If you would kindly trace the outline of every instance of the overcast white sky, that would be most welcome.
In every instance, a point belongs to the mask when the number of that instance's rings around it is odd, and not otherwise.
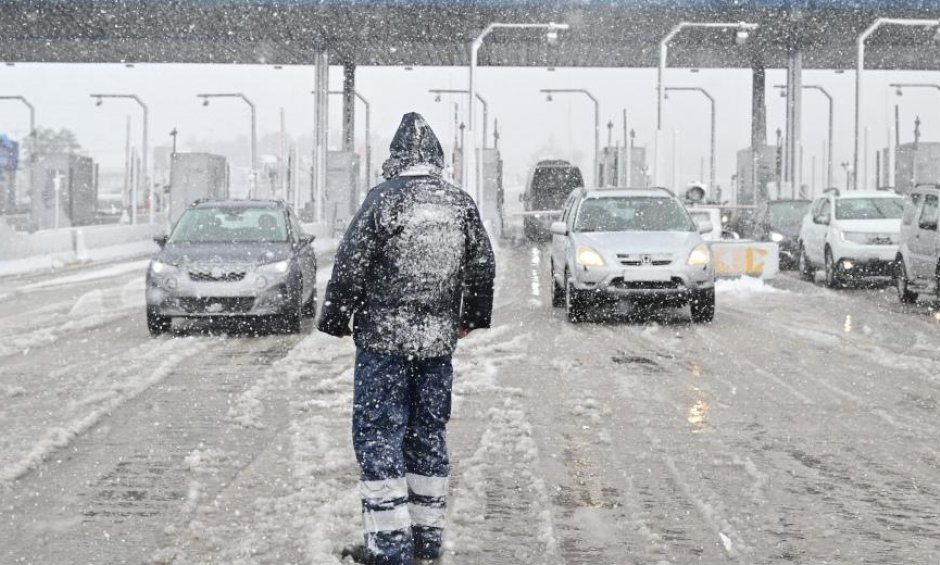
[[[125,119],[129,114],[133,121],[132,143],[139,144],[139,109],[130,101],[109,101],[97,108],[88,95],[93,92],[136,93],[150,105],[150,146],[169,144],[169,130],[178,128],[180,151],[206,149],[193,145],[195,139],[248,139],[248,107],[237,100],[217,101],[205,109],[194,95],[199,92],[245,92],[258,106],[259,135],[278,131],[280,107],[286,112],[288,133],[293,136],[310,135],[313,119],[313,67],[288,67],[216,65],[136,65],[19,64],[0,67],[0,94],[23,94],[36,106],[38,126],[74,129],[86,150],[105,168],[122,167]],[[518,182],[539,157],[571,158],[588,171],[593,142],[593,106],[584,95],[558,95],[550,103],[537,91],[541,88],[587,88],[600,100],[603,146],[607,138],[606,122],[614,120],[614,140],[622,138],[622,109],[628,109],[629,126],[637,131],[637,144],[651,146],[655,123],[655,69],[566,69],[482,67],[479,73],[479,91],[489,102],[491,118],[499,118],[502,151],[509,183]],[[450,153],[454,137],[453,102],[460,102],[461,120],[465,119],[465,96],[452,96],[436,103],[428,88],[466,88],[467,68],[418,67],[408,72],[401,68],[359,67],[356,87],[372,104],[372,127],[376,165],[387,155],[387,144],[403,112],[417,111],[425,115]],[[749,145],[750,71],[667,69],[666,84],[674,86],[703,86],[717,99],[717,184],[727,186],[735,169],[736,151]],[[901,103],[902,142],[912,140],[914,115],[921,116],[923,140],[940,140],[940,92],[928,89],[907,91],[899,99],[886,85],[891,82],[940,82],[940,72],[866,72],[865,122],[870,128],[870,151],[886,145],[888,119],[896,101]],[[707,100],[695,93],[674,93],[665,108],[665,180],[671,181],[672,130],[679,131],[680,187],[699,178],[703,161],[707,170],[709,114]],[[821,84],[836,97],[836,184],[845,182],[839,161],[851,161],[854,73],[837,74],[831,71],[804,71],[804,84]],[[821,93],[807,92],[804,99],[804,178],[809,185],[812,155],[817,155],[817,179],[821,176],[823,145],[826,135],[827,105]],[[768,70],[768,141],[774,144],[775,128],[783,128],[784,104],[772,86],[785,80],[784,70]],[[0,102],[0,131],[18,139],[27,132],[27,112],[19,103]],[[340,99],[331,96],[331,133],[340,131]],[[341,67],[331,67],[331,89],[341,89]],[[362,113],[358,115],[357,140],[363,135]],[[339,145],[338,135],[332,135],[331,146]]]

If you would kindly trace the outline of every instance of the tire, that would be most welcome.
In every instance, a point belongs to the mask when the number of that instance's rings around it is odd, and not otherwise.
[[[551,303],[554,308],[559,308],[565,306],[566,302],[565,289],[557,283],[554,277],[554,268],[552,267],[550,272],[551,286]]]
[[[317,313],[318,302],[317,297],[317,290],[314,288],[310,296],[304,304],[302,308],[302,315],[309,318],[315,318]]]
[[[836,265],[835,265],[831,250],[827,247],[825,251],[825,278],[826,286],[833,289],[841,288],[843,284],[841,279],[836,271]]]
[[[714,288],[694,291],[689,303],[691,312],[691,318],[693,322],[698,324],[705,323],[710,323],[713,321],[715,312],[715,291]]]
[[[289,334],[299,334],[302,328],[304,306],[301,302],[301,296],[297,296],[291,301],[293,302],[279,317],[280,326],[283,332]]]
[[[801,242],[799,250],[798,266],[801,279],[808,282],[814,282],[815,280],[816,271],[806,254],[804,247]]]
[[[909,290],[909,279],[906,272],[906,267],[902,258],[899,255],[896,260],[895,273],[895,284],[900,302],[906,304],[911,304],[917,301],[918,294]]]
[[[170,317],[158,315],[153,309],[148,308],[146,312],[147,325],[149,333],[153,337],[158,337],[167,333],[171,330],[172,322],[172,318]]]
[[[565,304],[565,308],[567,320],[571,323],[579,323],[583,321],[587,312],[587,304],[582,292],[578,290],[569,282],[566,283]]]

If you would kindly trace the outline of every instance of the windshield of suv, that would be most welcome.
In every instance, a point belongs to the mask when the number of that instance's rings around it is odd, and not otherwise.
[[[771,202],[768,207],[768,221],[771,228],[776,228],[788,226],[795,226],[800,225],[812,202],[808,201],[788,201],[786,202]]]
[[[695,231],[695,227],[687,211],[677,202],[671,198],[649,197],[602,197],[585,199],[580,206],[574,228],[575,232],[650,231]]]
[[[184,213],[168,241],[174,243],[282,243],[287,241],[287,231],[284,213],[280,210],[271,208],[215,207],[190,209]]]
[[[583,187],[584,185],[580,170],[576,167],[559,167],[545,167],[537,168],[533,175],[531,187],[532,209],[539,210],[560,210],[563,206],[568,195],[576,188]]]
[[[836,219],[849,220],[892,219],[900,219],[903,212],[903,198],[855,198],[837,199],[835,215]]]

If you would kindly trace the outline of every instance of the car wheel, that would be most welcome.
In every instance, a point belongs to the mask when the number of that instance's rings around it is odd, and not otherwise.
[[[837,268],[834,262],[831,250],[827,247],[825,251],[825,276],[826,286],[833,289],[842,287],[842,282],[840,277],[837,272]]]
[[[550,272],[551,284],[551,302],[553,307],[558,308],[565,306],[566,303],[565,288],[557,283],[554,277],[554,268],[552,267]]]
[[[283,313],[280,318],[280,324],[284,332],[288,334],[296,334],[300,332],[302,328],[303,316],[303,306],[301,296],[297,296]]]
[[[690,300],[691,319],[695,323],[709,323],[713,321],[715,312],[715,289],[707,289],[694,291]]]
[[[798,260],[799,264],[799,272],[802,280],[810,282],[814,282],[816,273],[815,269],[812,265],[807,256],[804,248],[801,242],[799,250],[799,256]]]
[[[567,320],[572,323],[578,323],[584,320],[587,308],[586,301],[582,292],[576,289],[572,283],[566,282],[565,304],[565,308]]]
[[[307,317],[312,318],[316,317],[318,304],[317,297],[317,290],[313,289],[311,295],[303,305],[302,314]]]
[[[916,302],[918,294],[909,290],[909,279],[906,272],[906,267],[902,258],[900,256],[896,259],[895,276],[895,282],[899,299],[901,303],[910,304]]]
[[[152,337],[157,337],[166,334],[171,330],[172,324],[172,318],[170,317],[158,315],[153,309],[149,308],[146,310],[147,325],[149,332]]]

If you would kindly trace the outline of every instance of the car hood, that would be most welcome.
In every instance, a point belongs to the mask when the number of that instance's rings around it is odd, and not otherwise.
[[[664,254],[678,253],[688,249],[703,240],[697,232],[661,232],[639,231],[624,231],[622,232],[582,232],[573,234],[575,243],[579,245],[588,245],[603,254],[629,253]]]
[[[790,223],[792,224],[771,225],[770,230],[778,233],[789,238],[793,238],[798,236],[800,232],[801,228],[801,223]]]
[[[868,220],[837,220],[837,225],[838,229],[848,232],[881,233],[900,233],[901,219],[870,219]]]
[[[292,249],[288,243],[217,244],[176,244],[170,243],[154,258],[160,261],[175,265],[198,263],[215,263],[264,264],[283,260],[289,258]]]

